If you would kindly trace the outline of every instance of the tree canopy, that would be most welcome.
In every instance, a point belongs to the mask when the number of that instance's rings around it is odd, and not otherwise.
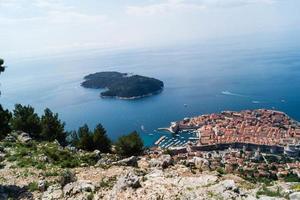
[[[66,143],[66,137],[67,135],[64,128],[65,127],[65,123],[60,120],[57,113],[53,113],[49,108],[46,108],[44,111],[44,115],[42,115],[41,120],[41,138],[44,140],[49,141],[53,141],[56,139],[61,145],[65,145]]]
[[[128,157],[130,156],[137,155],[141,154],[143,151],[144,145],[142,140],[139,135],[135,130],[134,132],[130,133],[130,134],[119,137],[119,138],[116,143],[116,148],[117,154]]]
[[[10,112],[8,110],[4,110],[1,104],[0,106],[0,139],[3,139],[11,130],[9,123],[10,120],[12,116]]]
[[[3,63],[4,65],[4,60],[0,58],[0,73],[4,71],[5,67],[4,69]]]
[[[73,131],[71,134],[72,144],[76,147],[84,150],[91,151],[96,150],[96,149],[104,153],[107,153],[111,151],[111,141],[108,137],[104,128],[101,124],[98,124],[94,130],[95,131],[90,130],[87,124],[86,124],[79,128],[77,133]]]
[[[33,138],[38,139],[40,138],[41,128],[40,119],[37,113],[36,114],[34,108],[28,105],[29,106],[24,106],[20,104],[16,104],[14,109],[13,112],[13,116],[11,120],[11,125],[13,130],[22,131],[29,133]]]

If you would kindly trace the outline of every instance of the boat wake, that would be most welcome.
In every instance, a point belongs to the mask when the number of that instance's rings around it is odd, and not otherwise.
[[[233,93],[229,91],[222,91],[221,94],[229,96],[243,97],[250,97],[242,94],[234,93]]]

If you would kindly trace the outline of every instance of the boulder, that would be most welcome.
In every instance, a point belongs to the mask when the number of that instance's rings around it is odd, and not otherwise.
[[[95,190],[95,186],[91,183],[93,182],[87,181],[80,181],[76,182],[70,183],[64,186],[66,187],[63,188],[63,192],[65,196],[73,196],[80,193],[90,192],[94,192]]]
[[[93,153],[97,159],[100,159],[101,157],[101,152],[98,150],[94,150]]]
[[[222,186],[224,189],[225,192],[227,190],[238,191],[238,189],[234,181],[235,180],[226,180],[222,182]]]
[[[169,155],[161,155],[158,159],[154,159],[154,158],[150,160],[150,167],[162,167],[163,169],[167,168],[171,165],[173,164],[173,160],[171,156]]]
[[[2,153],[0,153],[0,162],[4,161],[5,159],[6,154]]]
[[[289,198],[291,200],[299,200],[300,198],[300,192],[295,192],[291,194],[290,193]]]
[[[18,141],[22,143],[27,143],[31,141],[32,141],[32,139],[28,133],[22,132],[17,136]]]
[[[188,161],[188,166],[193,166],[199,169],[201,169],[205,170],[209,169],[209,161],[207,159],[199,157],[194,157]]]
[[[68,183],[75,182],[77,179],[76,175],[74,174],[76,173],[74,173],[69,170],[65,170],[62,174],[60,178],[60,183],[62,187],[68,184]]]
[[[46,189],[46,181],[44,180],[40,180],[38,183],[38,187],[39,191],[44,192]]]
[[[97,167],[102,166],[107,166],[112,164],[113,163],[112,159],[106,158],[100,158],[102,159],[98,160],[95,166]]]
[[[115,186],[113,186],[119,190],[124,190],[130,187],[131,188],[137,188],[141,186],[140,183],[139,177],[133,172],[130,172],[126,174],[125,175],[120,177],[117,182]]]
[[[12,135],[10,134],[8,135],[4,138],[5,143],[6,142],[16,142],[16,138]]]
[[[49,160],[47,156],[43,154],[43,155],[38,156],[37,160],[40,162],[46,163],[50,161]]]
[[[58,184],[54,184],[56,185],[49,186],[47,190],[43,193],[42,198],[42,200],[57,200],[62,199],[63,193],[63,192],[60,185]]]
[[[126,158],[122,160],[118,161],[115,163],[116,165],[125,166],[130,166],[137,167],[138,162],[137,164],[138,158],[135,156],[131,156],[133,157]]]

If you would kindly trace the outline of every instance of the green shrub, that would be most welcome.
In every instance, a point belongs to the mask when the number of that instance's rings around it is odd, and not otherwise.
[[[262,189],[259,190],[256,194],[256,195],[258,198],[263,195],[265,196],[274,197],[282,197],[284,196],[280,193],[280,189],[278,187],[276,191],[271,190],[264,186],[263,185]]]
[[[300,182],[300,179],[297,174],[289,173],[288,175],[284,177],[284,181],[287,182]]]
[[[29,182],[28,189],[29,191],[33,192],[38,190],[38,183],[36,182],[31,182],[30,184]]]
[[[133,132],[127,135],[122,136],[117,140],[116,145],[116,150],[119,155],[128,157],[131,156],[136,155],[140,155],[143,151],[144,146],[142,140],[136,131]]]
[[[8,110],[4,110],[1,104],[0,105],[0,140],[4,138],[11,130],[9,123],[11,119],[12,115]]]
[[[106,133],[106,131],[101,124],[98,124],[94,130],[95,131],[90,131],[90,130],[87,124],[84,125],[78,129],[78,132],[74,131],[70,133],[71,139],[72,139],[71,143],[76,147],[83,150],[90,151],[99,150],[104,153],[109,153],[111,150],[111,141],[108,137]]]
[[[67,134],[65,130],[64,131],[65,123],[60,120],[57,113],[55,114],[48,108],[47,107],[44,111],[44,115],[41,118],[41,138],[46,141],[52,141],[56,140],[62,145],[66,145],[66,140]]]
[[[41,127],[40,120],[39,116],[36,114],[34,108],[28,105],[29,106],[23,106],[20,104],[16,104],[13,112],[13,116],[11,120],[11,125],[13,129],[14,130],[23,131],[28,133],[32,135],[30,136],[38,140],[40,137]]]

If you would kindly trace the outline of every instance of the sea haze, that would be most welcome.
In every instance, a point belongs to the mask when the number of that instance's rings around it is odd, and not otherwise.
[[[0,78],[2,95],[0,99],[2,105],[12,110],[15,103],[29,104],[34,106],[40,114],[46,106],[59,113],[61,118],[66,122],[68,130],[76,129],[85,123],[93,127],[98,123],[102,123],[107,130],[110,137],[114,139],[123,134],[136,130],[143,136],[146,145],[151,145],[161,134],[155,131],[158,127],[167,127],[170,122],[197,115],[225,110],[237,110],[261,108],[271,108],[284,111],[294,118],[300,121],[300,41],[299,34],[282,33],[274,35],[262,36],[251,36],[222,40],[214,40],[203,42],[159,48],[150,48],[131,50],[120,50],[107,53],[92,51],[46,58],[40,58],[24,60],[7,60],[8,69]],[[165,89],[161,94],[137,100],[100,99],[100,90],[85,89],[80,86],[84,76],[88,74],[101,71],[111,71],[128,72],[157,78],[164,81]]]

